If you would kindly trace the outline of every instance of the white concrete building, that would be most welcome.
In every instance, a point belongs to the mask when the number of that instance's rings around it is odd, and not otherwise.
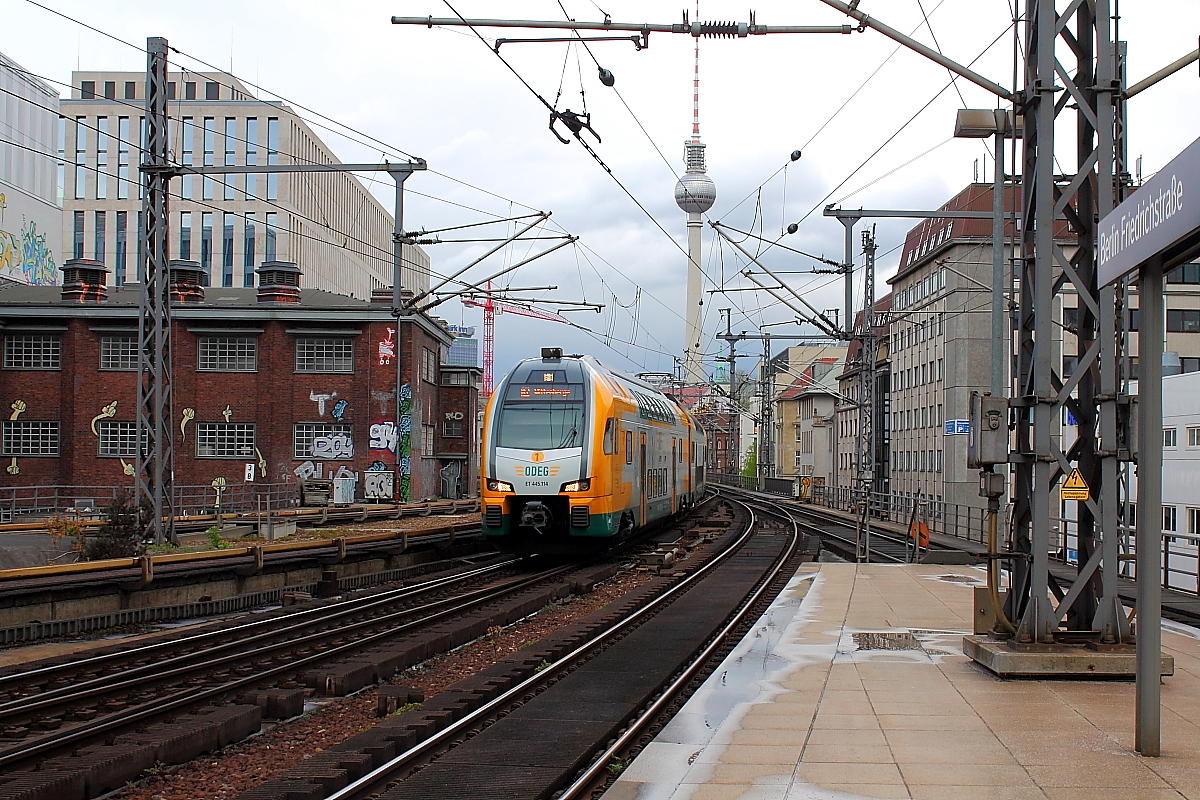
[[[62,219],[56,170],[59,98],[56,91],[0,53],[0,281],[30,284],[56,284],[60,282],[59,266],[63,260],[60,245]]]
[[[171,181],[169,256],[201,262],[214,286],[253,286],[256,266],[271,259],[296,262],[308,287],[369,300],[373,290],[392,286],[392,215],[354,176],[346,173],[184,176]],[[112,284],[136,281],[139,199],[138,150],[144,135],[145,80],[143,73],[73,72],[71,99],[63,99],[58,159],[65,164],[62,233],[65,257],[93,258],[105,263]],[[312,129],[281,102],[257,100],[238,80],[222,73],[169,73],[170,155],[178,164],[199,166],[340,163]],[[429,258],[419,247],[406,247],[402,287],[419,291],[429,288]],[[393,181],[382,174],[390,193]]]

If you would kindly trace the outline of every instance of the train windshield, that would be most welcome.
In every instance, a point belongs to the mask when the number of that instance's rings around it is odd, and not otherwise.
[[[524,402],[518,403],[504,403],[500,410],[496,443],[500,447],[530,450],[548,450],[582,446],[584,427],[584,404],[580,402]]]
[[[531,379],[542,378],[539,382],[511,383],[507,386],[499,414],[496,444],[501,447],[530,450],[548,450],[583,446],[585,413],[584,384],[559,381],[559,372],[546,371],[535,375],[530,374]]]

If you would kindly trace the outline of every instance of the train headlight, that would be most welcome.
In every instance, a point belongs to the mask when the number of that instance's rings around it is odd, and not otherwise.
[[[487,484],[488,490],[494,492],[514,492],[513,484],[495,479],[488,479]]]
[[[560,488],[560,492],[582,492],[590,490],[590,478],[563,484]]]

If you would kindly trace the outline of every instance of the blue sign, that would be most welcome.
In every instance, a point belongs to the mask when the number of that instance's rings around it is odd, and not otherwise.
[[[953,435],[968,435],[970,429],[969,420],[946,420],[944,423],[944,435],[948,436]]]

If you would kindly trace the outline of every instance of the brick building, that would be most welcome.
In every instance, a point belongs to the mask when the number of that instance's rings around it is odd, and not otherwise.
[[[222,478],[227,483],[293,483],[302,478],[356,476],[358,497],[417,499],[474,492],[478,446],[474,424],[449,424],[475,417],[478,369],[440,367],[452,338],[441,321],[421,314],[396,320],[390,312],[390,291],[377,303],[299,286],[300,270],[291,262],[265,262],[258,268],[259,288],[201,286],[203,270],[197,262],[171,262],[175,485],[204,486]],[[139,286],[107,287],[103,264],[74,258],[63,267],[64,286],[11,286],[0,293],[0,329],[5,343],[0,373],[0,406],[6,410],[0,441],[0,486],[132,486],[136,446]],[[460,479],[446,484],[446,473],[457,473]]]

